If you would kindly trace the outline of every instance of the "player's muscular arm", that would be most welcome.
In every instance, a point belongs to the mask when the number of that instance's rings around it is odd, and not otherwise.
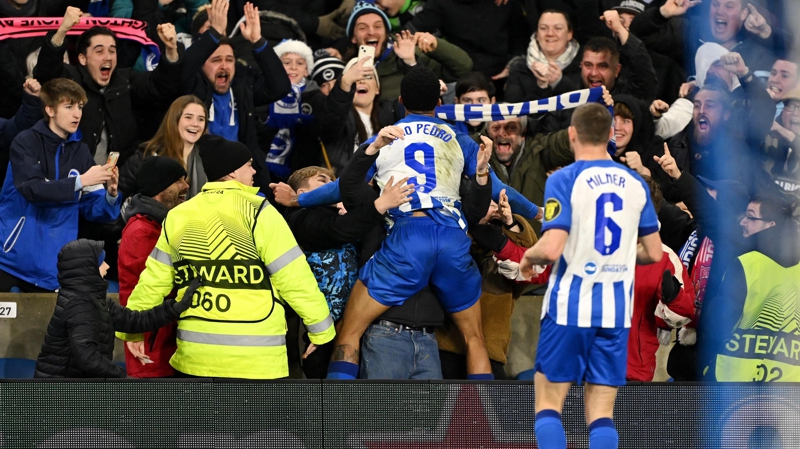
[[[640,237],[637,246],[637,264],[643,265],[660,262],[663,254],[661,238],[658,231],[643,237]]]
[[[544,233],[541,239],[532,247],[526,251],[520,264],[520,272],[525,279],[530,279],[534,274],[534,265],[546,265],[554,263],[562,255],[569,233],[562,229],[550,229]]]

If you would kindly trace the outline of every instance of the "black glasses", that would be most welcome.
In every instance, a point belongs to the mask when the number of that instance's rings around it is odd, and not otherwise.
[[[743,218],[746,219],[751,222],[758,221],[767,221],[764,219],[759,217],[755,217],[750,215],[744,215]]]

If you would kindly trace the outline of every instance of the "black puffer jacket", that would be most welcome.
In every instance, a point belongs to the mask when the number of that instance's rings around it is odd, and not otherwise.
[[[139,312],[124,308],[106,296],[107,285],[99,273],[98,261],[103,248],[102,242],[81,239],[69,243],[62,248],[58,256],[58,278],[61,286],[53,316],[48,326],[43,345],[36,364],[34,378],[90,378],[125,377],[125,369],[112,363],[115,331],[134,333],[157,329],[176,319],[192,302],[168,300],[163,304],[151,310]]]

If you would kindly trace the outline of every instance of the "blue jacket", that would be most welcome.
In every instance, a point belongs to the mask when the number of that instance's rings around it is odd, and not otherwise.
[[[91,186],[75,191],[76,178],[95,164],[87,145],[81,142],[80,133],[71,134],[66,141],[51,131],[42,119],[31,128],[19,134],[13,142],[10,151],[10,161],[0,195],[0,242],[2,246],[0,253],[0,269],[23,280],[42,288],[55,291],[58,287],[57,274],[57,256],[61,248],[78,237],[78,213],[91,221],[104,222],[113,221],[118,217],[120,208],[120,196],[108,199],[103,186]]]

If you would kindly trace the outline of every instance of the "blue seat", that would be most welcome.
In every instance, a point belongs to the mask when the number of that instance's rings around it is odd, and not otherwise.
[[[25,379],[34,377],[34,373],[36,361],[22,358],[0,358],[0,378]]]
[[[534,368],[520,372],[516,377],[516,380],[523,381],[533,381],[535,372]]]

